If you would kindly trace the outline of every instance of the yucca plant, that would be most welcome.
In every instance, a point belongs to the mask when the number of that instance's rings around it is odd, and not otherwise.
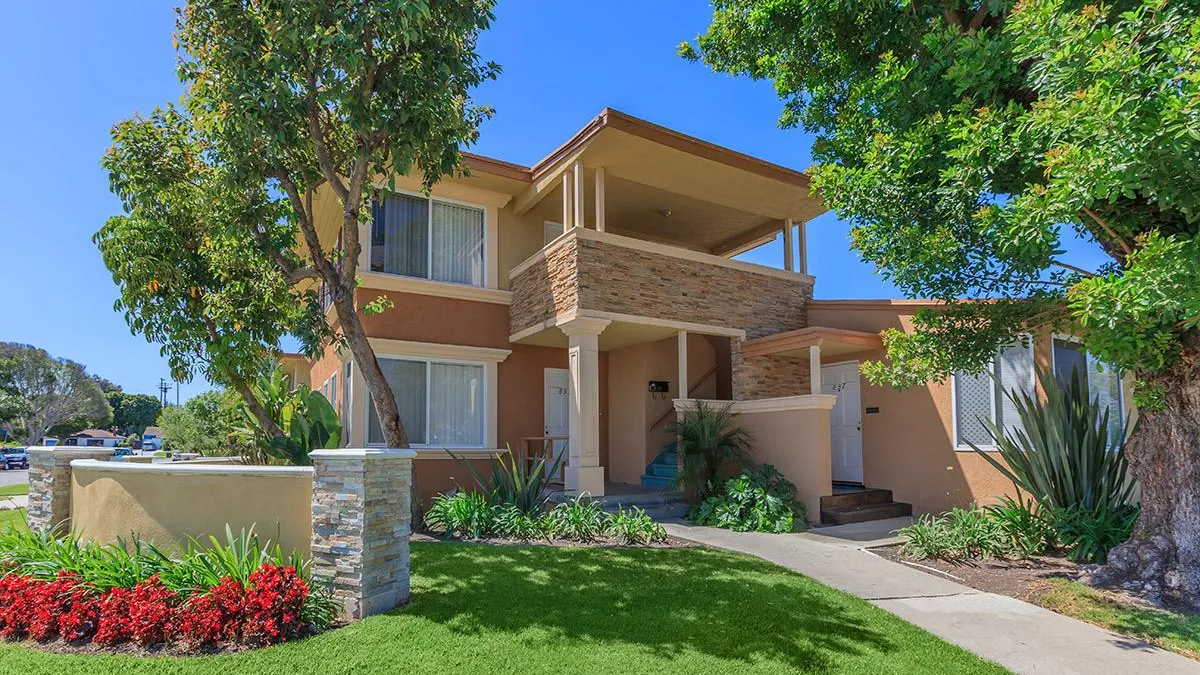
[[[725,466],[732,466],[739,471],[749,465],[750,433],[736,424],[730,405],[715,407],[703,401],[696,401],[695,406],[684,411],[679,419],[667,425],[666,431],[678,437],[677,450],[682,461],[681,470],[673,485],[682,489],[691,503],[700,503],[720,487],[719,473]]]
[[[464,463],[492,506],[511,506],[528,515],[535,516],[543,511],[548,499],[547,489],[553,476],[557,474],[561,464],[561,458],[556,459],[547,469],[547,457],[541,457],[532,462],[522,453],[513,453],[510,446],[508,452],[492,458],[491,463],[492,472],[490,478],[485,478],[470,462],[447,451],[453,457]]]
[[[1090,510],[1112,511],[1133,503],[1137,485],[1130,479],[1125,451],[1125,427],[1114,437],[1109,434],[1109,411],[1095,398],[1089,398],[1086,382],[1076,369],[1064,389],[1052,374],[1039,369],[1038,377],[1045,395],[1044,402],[1028,392],[1014,390],[1004,392],[1018,414],[1021,424],[1019,428],[1009,430],[989,420],[983,420],[1003,462],[998,461],[988,452],[973,444],[972,448],[1023,491],[1035,498],[1043,507],[1056,510],[1080,507]]]

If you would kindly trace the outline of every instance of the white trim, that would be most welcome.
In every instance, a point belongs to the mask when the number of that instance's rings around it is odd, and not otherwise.
[[[497,363],[504,361],[513,350],[453,344],[420,342],[371,337],[367,340],[377,356],[404,358],[411,357],[419,359],[447,359],[482,363],[486,362]]]
[[[790,280],[802,283],[814,283],[814,277],[808,275],[726,258],[707,253],[698,252],[672,245],[661,244],[607,232],[599,232],[578,227],[566,229],[563,237],[556,240],[510,270],[508,279],[512,280],[522,272],[544,259],[549,251],[566,242],[572,237],[577,237],[650,253],[673,257],[746,272]]]
[[[731,411],[736,414],[778,412],[796,410],[832,410],[837,400],[838,396],[827,394],[810,394],[804,395],[740,401],[703,400],[699,399],[674,399],[673,404],[676,411],[680,412],[694,408],[702,402],[714,407],[730,406]]]
[[[448,452],[452,452],[461,459],[483,459],[501,456],[508,453],[508,449],[486,447],[482,448],[451,448],[427,446],[428,447],[413,448],[417,459],[428,460],[455,460]]]
[[[605,320],[611,322],[645,325],[669,329],[675,331],[685,331],[693,333],[745,339],[746,334],[744,330],[717,326],[596,310],[583,309],[561,314],[523,329],[510,335],[509,343],[517,343],[540,332],[582,319]]]
[[[418,191],[397,187],[397,188],[380,188],[381,193],[391,193],[416,198],[421,198],[427,200],[427,273],[428,277],[417,277],[400,274],[372,271],[369,253],[367,257],[367,266],[361,269],[361,274],[375,274],[427,281],[452,286],[456,286],[484,290],[496,290],[489,287],[489,279],[494,276],[498,287],[498,274],[493,274],[492,268],[498,264],[496,258],[498,252],[489,247],[489,230],[496,229],[498,224],[490,223],[493,213],[491,205],[440,196],[432,193],[428,194]],[[483,264],[481,284],[464,284],[433,279],[431,275],[433,270],[432,258],[433,242],[433,206],[435,202],[481,211],[482,226]],[[368,245],[363,249],[370,249],[371,238],[367,238]],[[374,227],[374,213],[372,213],[371,227]],[[374,212],[374,203],[370,206]]]
[[[314,469],[309,466],[269,466],[226,464],[192,464],[184,462],[144,463],[111,462],[92,459],[77,459],[70,462],[71,469],[95,470],[132,473],[142,473],[198,475],[254,476],[267,477],[293,477],[312,476]],[[316,456],[318,452],[331,452],[326,450],[312,452],[309,456]]]
[[[73,455],[90,455],[100,452],[108,451],[110,455],[114,446],[97,446],[58,445],[54,446],[34,446],[26,448],[26,453],[35,455],[50,454],[67,457]]]
[[[958,371],[954,371],[950,375],[951,421],[951,446],[954,452],[974,452],[975,450],[968,445],[959,444],[957,402],[957,387]],[[1017,340],[1028,338],[1028,348],[1032,365],[1031,372],[1030,391],[1036,394],[1037,386],[1036,337],[1030,333],[1019,333]],[[994,382],[989,389],[991,401],[990,407],[991,413],[991,422],[996,423],[997,412],[996,387]],[[991,365],[991,372],[994,377],[996,360],[1006,345],[998,348],[992,358]],[[998,447],[992,444],[979,446],[980,450],[987,452],[998,452]]]
[[[510,305],[512,301],[512,293],[508,291],[450,282],[437,281],[423,278],[379,272],[363,271],[358,274],[361,288],[400,292],[499,304]]]
[[[430,414],[429,393],[431,389],[431,363],[474,366],[481,368],[483,380],[483,441],[477,446],[463,446],[463,448],[486,449],[497,444],[495,437],[498,426],[498,361],[504,359],[490,360],[469,360],[458,358],[448,358],[437,356],[422,356],[410,353],[400,354],[384,354],[376,350],[377,360],[399,360],[425,363],[425,432],[428,439],[430,427]],[[369,439],[370,429],[369,418],[375,410],[370,392],[368,389],[363,415],[363,443],[368,448],[376,448],[383,447],[384,443],[371,443]],[[437,449],[445,447],[423,443],[409,443],[412,449]],[[488,350],[495,352],[505,352],[506,357],[510,350]],[[430,345],[435,346],[458,347],[453,345]],[[427,343],[406,343],[414,345],[424,345]],[[402,342],[391,340],[387,342]]]
[[[417,455],[416,450],[410,449],[376,447],[360,448],[326,449],[315,450],[309,453],[310,458],[319,459],[327,461],[346,460],[377,459],[389,460],[394,459],[414,459]]]

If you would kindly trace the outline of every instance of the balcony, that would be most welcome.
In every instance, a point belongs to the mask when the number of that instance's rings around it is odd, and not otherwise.
[[[559,344],[563,334],[552,328],[571,318],[590,317],[643,327],[643,338],[654,338],[653,328],[668,336],[671,331],[684,330],[750,339],[805,327],[807,308],[814,282],[810,276],[606,232],[576,227],[568,229],[563,235],[513,269],[510,275],[512,341],[540,344]],[[605,331],[614,340],[621,340],[622,331]]]

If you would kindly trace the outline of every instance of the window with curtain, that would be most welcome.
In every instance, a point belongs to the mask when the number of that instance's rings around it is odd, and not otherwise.
[[[342,437],[343,443],[349,444],[350,440],[351,424],[351,393],[352,373],[353,361],[347,361],[344,366],[342,385],[341,425],[343,433]]]
[[[419,360],[380,358],[380,365],[388,382],[396,396],[401,418],[412,444],[445,447],[481,447],[484,443],[484,369],[482,365]],[[385,442],[377,414],[369,397],[367,443],[380,444]]]
[[[484,213],[482,209],[454,204],[420,196],[392,193],[374,202],[370,258],[371,271],[477,286],[484,285]]]
[[[1062,386],[1069,382],[1073,373],[1077,371],[1084,375],[1083,379],[1088,389],[1089,397],[1096,398],[1101,406],[1109,411],[1108,425],[1110,438],[1117,438],[1123,432],[1124,418],[1121,372],[1116,368],[1103,363],[1089,355],[1082,344],[1075,340],[1056,337],[1053,341],[1053,361],[1055,378]]]
[[[956,447],[968,447],[972,444],[981,447],[994,447],[994,441],[988,431],[986,423],[991,422],[1001,426],[1009,433],[1019,430],[1021,426],[1015,407],[1004,393],[1015,389],[1032,394],[1034,390],[1034,365],[1031,343],[1016,342],[1001,349],[986,369],[978,374],[959,372],[953,374],[956,430]]]

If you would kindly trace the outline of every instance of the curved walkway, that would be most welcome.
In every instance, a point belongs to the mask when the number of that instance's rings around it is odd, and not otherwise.
[[[884,559],[862,549],[857,542],[840,543],[829,535],[812,533],[781,535],[737,532],[670,522],[664,525],[670,535],[708,546],[754,555],[862,598],[946,640],[1022,675],[1124,675],[1133,674],[1178,675],[1200,675],[1200,663],[1184,657],[1006,596],[983,592]]]

